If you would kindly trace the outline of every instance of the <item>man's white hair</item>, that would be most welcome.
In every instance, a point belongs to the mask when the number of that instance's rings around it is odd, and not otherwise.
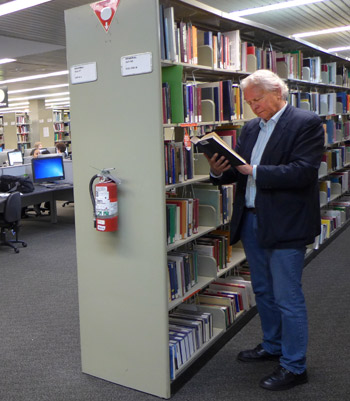
[[[261,87],[264,91],[271,92],[281,89],[282,98],[287,101],[289,90],[285,82],[276,74],[269,70],[262,69],[256,71],[247,77],[242,80],[240,84],[241,88],[243,91],[248,87],[252,86],[256,86]]]

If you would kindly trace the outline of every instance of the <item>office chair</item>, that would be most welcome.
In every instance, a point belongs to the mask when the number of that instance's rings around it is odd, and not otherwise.
[[[21,218],[21,201],[19,192],[12,192],[7,198],[4,207],[3,213],[0,213],[0,245],[8,246],[14,249],[15,253],[19,253],[19,249],[13,244],[17,243],[21,243],[23,247],[27,246],[26,242],[22,241],[18,239],[19,225]],[[6,232],[11,230],[15,235],[15,240],[8,240],[6,236]]]

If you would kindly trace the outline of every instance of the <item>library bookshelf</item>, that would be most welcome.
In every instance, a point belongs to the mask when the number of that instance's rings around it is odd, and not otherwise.
[[[29,115],[26,113],[15,113],[16,128],[17,140],[17,148],[23,151],[26,149],[31,147],[31,123]]]
[[[70,147],[71,139],[71,133],[70,124],[71,120],[70,113],[70,108],[62,108],[58,109],[52,109],[53,120],[54,142],[55,143],[63,142],[67,147]]]
[[[89,5],[66,11],[67,56],[71,77],[70,87],[72,120],[74,155],[74,186],[82,363],[82,372],[128,387],[164,398],[170,398],[172,387],[190,370],[192,361],[184,366],[173,383],[170,379],[168,312],[184,300],[168,301],[167,253],[181,244],[167,246],[166,231],[165,190],[188,185],[194,182],[177,183],[165,186],[164,173],[164,138],[162,88],[162,68],[176,64],[184,67],[187,77],[197,73],[200,79],[216,80],[231,79],[236,83],[251,70],[256,59],[248,57],[245,71],[236,71],[214,67],[207,62],[203,66],[161,59],[159,0],[131,0],[120,3],[107,33]],[[258,37],[280,48],[300,49],[311,54],[319,51],[259,27],[251,27],[229,19],[226,14],[194,0],[166,0],[163,5],[174,8],[176,19],[188,21],[190,14],[193,25],[216,32],[240,29],[242,38],[251,41]],[[94,230],[91,204],[88,187],[90,179],[96,173],[96,169],[114,168],[113,174],[122,180],[118,190],[119,229],[114,233],[101,233]],[[199,291],[217,277],[216,269],[208,260],[203,263],[199,281],[193,292]],[[227,335],[223,328],[216,327],[213,339],[194,357],[193,361],[210,352],[214,344]],[[216,227],[209,210],[205,226],[201,226],[200,236]],[[236,258],[227,270],[244,261],[243,251],[237,250]],[[95,74],[87,73],[77,84],[75,71],[91,71]],[[121,68],[129,60],[134,60],[133,71]],[[208,121],[201,126],[213,126],[222,125],[221,121]],[[210,51],[204,48],[204,60],[211,57]],[[193,179],[195,184],[204,180],[201,174]],[[247,114],[239,118],[240,123],[251,116]],[[289,82],[298,80],[286,76]],[[243,316],[237,322],[244,322]]]

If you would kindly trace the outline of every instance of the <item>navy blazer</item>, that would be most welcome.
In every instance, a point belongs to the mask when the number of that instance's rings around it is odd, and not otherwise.
[[[324,133],[322,121],[315,113],[296,108],[288,104],[280,118],[264,150],[260,163],[257,167],[256,185],[257,189],[255,202],[258,224],[258,239],[261,246],[267,248],[292,248],[299,247],[312,243],[314,239],[320,232],[320,210],[318,176],[318,171],[324,149]],[[245,195],[247,180],[247,176],[241,174],[233,168],[223,174],[220,179],[211,178],[213,184],[227,184],[237,181],[235,198],[231,223],[231,243],[237,242],[240,238],[240,228],[245,205]],[[236,150],[246,161],[250,163],[251,154],[260,130],[259,122],[261,118],[255,118],[244,125],[242,132],[238,140]]]

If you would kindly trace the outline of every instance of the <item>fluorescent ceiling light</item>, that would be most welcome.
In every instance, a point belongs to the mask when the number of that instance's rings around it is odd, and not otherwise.
[[[24,102],[12,103],[9,102],[9,106],[8,107],[26,106],[29,106],[29,102],[27,101]]]
[[[0,59],[0,64],[4,64],[14,62],[16,61],[16,59],[6,58],[2,58],[4,59]]]
[[[43,90],[60,88],[69,86],[68,82],[67,84],[50,85],[46,86],[31,88],[27,89],[23,89],[8,91],[8,94],[22,93],[27,92]]]
[[[56,103],[48,104],[44,107],[49,108],[57,109],[60,108],[70,108],[70,102],[63,102],[61,103]]]
[[[331,53],[332,52],[339,52],[343,51],[350,50],[350,46],[345,46],[347,47],[342,47],[330,48],[326,50]]]
[[[6,114],[16,112],[29,112],[29,110],[28,108],[18,107],[15,107],[11,108],[7,108],[1,109],[1,114]]]
[[[229,13],[230,17],[239,17],[244,16],[272,11],[299,6],[310,4],[318,2],[327,1],[325,0],[291,0],[293,1],[288,1],[271,5],[242,10]]]
[[[22,82],[32,80],[41,79],[49,77],[64,75],[68,75],[69,71],[67,70],[63,70],[65,71],[52,72],[54,73],[41,74],[30,76],[23,77],[19,78],[11,79],[0,81],[0,85],[10,83],[18,82]]]
[[[327,29],[316,31],[301,33],[290,35],[295,38],[300,38],[312,36],[327,34],[341,32],[350,30],[350,24],[349,26],[345,26]]]
[[[46,94],[40,95],[36,95],[25,97],[17,98],[13,98],[9,100],[13,101],[18,101],[27,100],[43,98],[51,97],[56,96],[60,96],[69,95],[69,92],[63,92],[61,93]]]
[[[6,15],[15,12],[28,8],[48,2],[53,0],[16,0],[0,5],[0,16]]]
[[[51,99],[45,100],[45,103],[62,102],[60,101],[70,101],[70,98],[68,97],[64,98]]]

